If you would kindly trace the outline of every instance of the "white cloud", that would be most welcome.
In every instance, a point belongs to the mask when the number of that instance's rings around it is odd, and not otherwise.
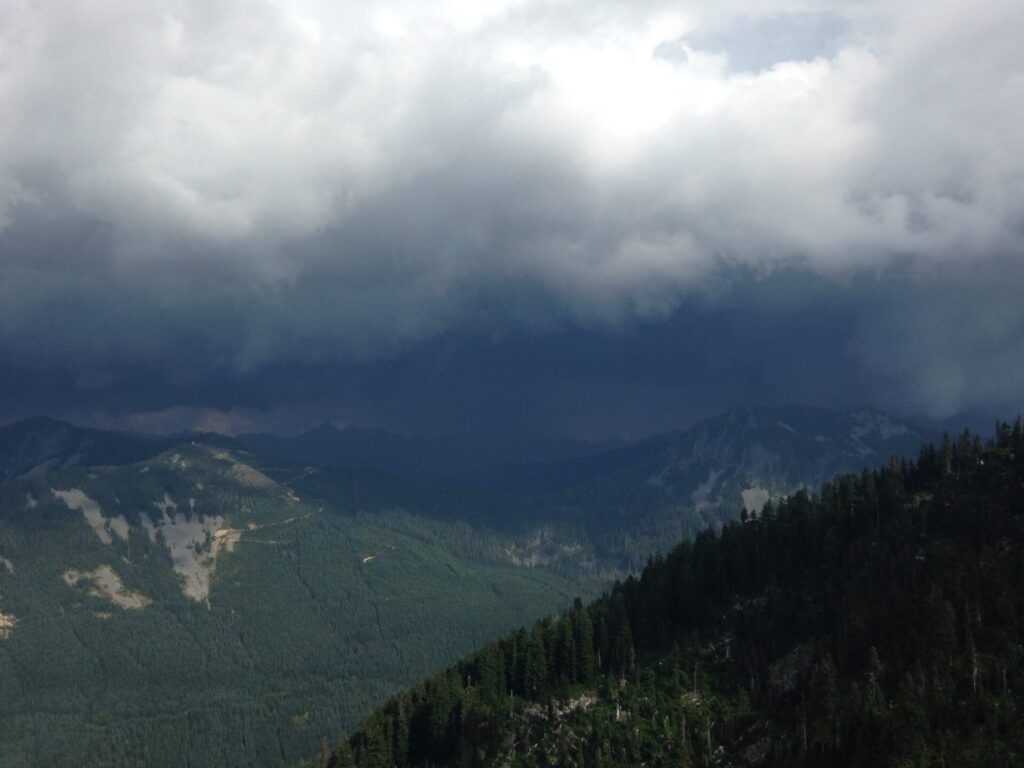
[[[956,263],[1021,254],[1024,207],[1024,80],[1018,49],[1024,9],[1010,0],[976,3],[758,3],[566,2],[222,3],[86,0],[71,4],[7,3],[0,13],[0,237],[12,242],[0,295],[8,345],[39,321],[33,306],[48,306],[58,331],[52,354],[92,354],[130,339],[131,328],[106,341],[59,325],[81,323],[72,308],[85,301],[68,278],[86,268],[81,293],[131,294],[132,313],[161,312],[140,325],[170,338],[203,337],[217,356],[245,368],[276,356],[341,357],[382,353],[457,326],[502,327],[568,321],[596,325],[667,314],[725,264],[759,267],[796,262],[827,273],[882,266],[895,256]],[[35,251],[30,238],[46,225],[102,229],[102,244],[69,252]],[[737,67],[743,42],[761,34],[772,37],[757,66]],[[131,353],[159,356],[160,342],[152,339]]]

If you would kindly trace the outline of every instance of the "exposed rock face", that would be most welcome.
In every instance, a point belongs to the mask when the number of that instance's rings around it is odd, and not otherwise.
[[[241,536],[229,536],[223,528],[224,518],[219,515],[200,516],[177,511],[178,505],[165,494],[164,500],[153,505],[160,511],[160,517],[154,520],[145,513],[140,513],[141,522],[151,542],[156,542],[158,533],[170,553],[173,567],[182,579],[182,590],[187,598],[208,603],[211,577],[220,551],[226,547],[229,552]]]
[[[66,571],[63,575],[64,581],[71,587],[76,587],[83,581],[88,584],[87,593],[92,596],[108,600],[122,609],[134,610],[143,608],[151,603],[151,599],[140,593],[129,590],[124,586],[119,575],[108,565],[101,565],[92,571],[82,572],[73,569]]]
[[[12,614],[4,613],[0,610],[0,639],[6,639],[10,637],[11,632],[18,623],[18,619]],[[9,559],[0,555],[0,566],[2,566],[2,572],[12,575],[15,571],[14,563]]]
[[[232,551],[240,539],[242,532],[224,528],[224,517],[219,515],[200,516],[193,513],[195,500],[190,500],[188,513],[178,511],[178,504],[166,492],[161,500],[153,504],[160,514],[155,519],[143,511],[139,515],[140,522],[151,543],[156,543],[158,532],[170,552],[173,568],[181,576],[183,593],[191,599],[208,603],[211,577],[218,556],[222,550]],[[112,545],[115,537],[126,542],[131,528],[124,515],[106,516],[98,503],[78,488],[68,490],[52,490],[53,494],[71,509],[81,511],[84,519],[103,544]],[[91,575],[68,571],[84,578]],[[102,581],[109,581],[109,577],[104,574]]]
[[[8,639],[19,620],[12,614],[0,612],[0,639]]]
[[[128,539],[129,526],[127,520],[121,515],[110,517],[104,516],[100,505],[79,489],[72,489],[65,491],[52,490],[53,495],[61,499],[71,509],[81,511],[86,522],[105,545],[113,542],[112,534],[124,541]]]
[[[182,593],[196,602],[209,602],[211,579],[219,557],[224,552],[231,552],[242,539],[243,530],[227,527],[225,514],[203,514],[211,500],[235,511],[247,512],[246,505],[230,501],[237,488],[246,491],[268,492],[289,506],[298,503],[298,498],[289,495],[270,478],[225,451],[198,445],[182,445],[179,450],[161,456],[137,471],[143,474],[154,468],[158,471],[169,469],[178,474],[188,474],[200,498],[175,499],[165,490],[149,509],[139,510],[130,524],[124,515],[105,514],[99,503],[79,488],[53,489],[52,493],[70,509],[80,511],[84,520],[103,544],[113,546],[117,541],[128,542],[132,525],[141,528],[151,543],[164,545],[170,554],[172,567],[181,579]],[[206,493],[207,481],[212,481],[216,488]],[[228,493],[224,496],[223,481],[228,481]]]

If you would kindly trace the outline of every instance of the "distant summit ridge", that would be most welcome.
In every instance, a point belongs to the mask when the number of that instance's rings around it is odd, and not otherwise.
[[[883,463],[892,456],[915,457],[921,444],[935,438],[930,431],[871,408],[844,412],[803,406],[737,408],[699,422],[672,441],[646,482],[680,496],[689,497],[697,509],[741,500],[747,510],[758,511],[768,498],[790,493],[802,487],[815,490],[824,482],[838,473],[861,471],[865,466]]]
[[[874,409],[843,411],[804,406],[758,407],[737,407],[699,421],[688,428],[663,433],[593,455],[555,464],[512,467],[486,480],[509,488],[520,487],[551,490],[586,486],[604,498],[618,497],[626,503],[642,490],[655,495],[647,502],[693,507],[699,512],[715,509],[722,511],[759,510],[767,499],[789,494],[802,487],[813,490],[838,473],[856,472],[885,463],[891,456],[916,457],[921,444],[937,439],[935,432]]]
[[[914,456],[920,443],[935,439],[936,433],[870,407],[846,412],[803,406],[739,407],[702,420],[687,429],[668,432],[623,445],[550,438],[451,438],[403,436],[384,429],[325,423],[291,438],[265,433],[230,438],[211,434],[156,436],[78,427],[41,415],[0,427],[0,479],[8,480],[63,467],[126,464],[146,460],[175,445],[194,441],[249,450],[265,463],[368,468],[395,474],[506,488],[557,489],[597,480],[625,486],[645,485],[701,509],[726,504],[759,508],[765,499],[804,487],[813,489],[837,473],[854,471],[884,462],[892,455]]]
[[[130,433],[77,427],[69,423],[43,416],[35,416],[0,427],[0,480],[5,481],[64,467],[128,464],[152,458],[175,442],[168,439]]]

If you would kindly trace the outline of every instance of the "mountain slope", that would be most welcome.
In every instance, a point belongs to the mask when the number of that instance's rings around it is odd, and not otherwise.
[[[1019,419],[1014,428],[1004,425],[987,448],[965,434],[957,443],[923,449],[918,463],[894,462],[882,470],[837,478],[813,498],[801,491],[747,522],[729,524],[718,537],[711,530],[650,563],[638,579],[630,579],[597,602],[574,608],[487,646],[383,705],[322,764],[365,767],[390,765],[785,766],[1015,766],[1024,761],[1024,654],[1019,633],[1024,617],[1024,506],[1024,430]]]
[[[875,411],[842,412],[816,408],[786,407],[735,409],[704,420],[683,431],[666,434],[562,467],[541,467],[548,491],[537,491],[554,513],[582,529],[595,551],[629,571],[638,571],[652,551],[663,550],[705,529],[739,518],[743,509],[758,509],[767,499],[779,499],[801,488],[816,492],[825,480],[840,472],[858,472],[887,463],[891,457],[915,456],[920,444],[933,438],[926,430]]]
[[[251,465],[251,457],[202,444],[187,444],[136,465],[96,468],[72,467],[0,485],[0,748],[4,765],[278,765],[309,753],[330,723],[356,720],[384,697],[468,649],[598,586],[586,573],[573,580],[545,569],[516,567],[508,558],[505,540],[457,521],[444,522],[379,508],[344,510],[309,501]],[[243,745],[224,735],[246,734]]]
[[[668,432],[596,454],[563,462],[491,469],[490,474],[477,474],[478,483],[506,488],[527,488],[550,491],[597,484],[609,491],[646,485],[662,490],[662,495],[706,505],[743,505],[742,489],[761,490],[779,495],[804,487],[814,490],[837,473],[883,464],[892,456],[914,456],[922,443],[936,439],[937,434],[879,411],[868,409],[847,412],[801,406],[736,408],[699,421],[687,429]]]
[[[913,455],[930,434],[924,430],[875,411],[844,413],[822,409],[792,407],[784,408],[736,409],[703,421],[688,430],[667,433],[572,462],[496,469],[491,474],[462,476],[458,482],[441,483],[365,470],[338,467],[268,470],[305,495],[347,508],[365,505],[411,509],[438,519],[459,519],[504,532],[515,539],[511,552],[517,562],[547,565],[570,575],[584,568],[622,577],[641,568],[649,555],[701,530],[739,517],[743,507],[757,508],[768,498],[778,498],[807,485],[812,491],[835,473],[879,466],[894,456]]]
[[[915,456],[920,445],[933,437],[927,431],[883,413],[866,409],[845,413],[806,407],[736,409],[698,423],[670,445],[661,467],[648,478],[649,483],[667,488],[677,495],[688,495],[698,509],[728,502],[743,504],[750,511],[758,510],[769,499],[802,488],[814,491],[834,475],[886,463],[891,456]]]
[[[131,463],[151,458],[170,447],[175,442],[169,439],[102,430],[86,429],[44,417],[34,417],[0,427],[0,482],[35,473],[39,474],[51,470],[70,466],[115,465]]]
[[[474,476],[486,473],[482,468],[494,465],[554,463],[602,453],[610,445],[606,442],[594,443],[566,438],[534,438],[504,434],[497,436],[464,436],[460,438],[425,437],[408,437],[377,428],[346,427],[338,428],[330,424],[325,424],[293,437],[264,434],[239,435],[236,439],[238,444],[272,462],[303,466],[361,468],[422,479],[455,479],[465,475]]]

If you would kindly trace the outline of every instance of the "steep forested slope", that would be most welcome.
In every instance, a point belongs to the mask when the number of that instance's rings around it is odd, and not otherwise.
[[[918,462],[893,461],[885,469],[838,477],[814,497],[802,491],[751,518],[685,542],[591,605],[573,608],[489,645],[385,704],[321,762],[335,766],[508,765],[1012,766],[1024,762],[1024,649],[1021,635],[1024,609],[1024,430],[1019,419],[1013,427],[1002,425],[986,447],[965,433],[957,442],[922,449]]]

